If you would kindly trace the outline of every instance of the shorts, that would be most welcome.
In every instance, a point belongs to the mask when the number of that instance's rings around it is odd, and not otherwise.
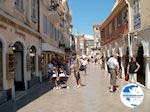
[[[80,78],[80,73],[75,71],[74,74],[75,78]]]
[[[84,66],[84,70],[88,69],[87,68],[85,64]]]
[[[116,70],[114,69],[110,69],[110,76],[111,74],[110,80],[110,84],[114,86],[116,85],[117,75]]]

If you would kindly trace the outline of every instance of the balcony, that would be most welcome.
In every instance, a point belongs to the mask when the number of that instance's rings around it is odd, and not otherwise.
[[[63,18],[61,17],[65,14],[61,13],[64,11],[61,11],[60,7],[62,7],[61,1],[59,0],[51,0],[51,2],[49,2],[48,11],[49,11],[49,15],[51,19],[51,20],[55,22],[55,21],[59,23],[60,22],[62,21],[59,21]]]
[[[129,33],[128,32],[128,22],[127,22],[122,25],[117,29],[110,34],[109,33],[106,37],[102,37],[102,42],[101,40],[102,45],[104,45],[108,43],[109,43],[114,40],[122,37],[122,35]]]

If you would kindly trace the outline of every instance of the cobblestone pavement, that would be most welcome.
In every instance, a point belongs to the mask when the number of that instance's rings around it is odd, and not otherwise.
[[[103,71],[102,71],[98,65],[92,65],[88,66],[88,75],[86,76],[82,75],[82,84],[85,85],[78,89],[73,87],[75,85],[75,81],[73,76],[72,74],[67,84],[71,87],[68,89],[55,90],[49,91],[42,96],[35,100],[30,103],[17,111],[18,112],[150,112],[150,105],[149,107],[150,101],[150,90],[148,90],[144,89],[144,91],[145,97],[143,103],[138,107],[134,109],[132,109],[125,107],[122,103],[120,99],[120,93],[121,89],[124,85],[128,83],[120,79],[118,81],[119,89],[115,92],[117,93],[110,93],[108,87],[109,89],[109,75]]]

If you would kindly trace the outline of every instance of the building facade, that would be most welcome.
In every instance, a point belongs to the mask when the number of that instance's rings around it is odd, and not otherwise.
[[[101,45],[100,40],[101,42],[100,28],[101,24],[95,24],[93,25],[94,37],[94,46],[93,51],[96,58],[99,57],[101,57],[101,51],[100,53]]]
[[[75,41],[76,45],[75,43],[76,47],[76,52],[77,52],[79,56],[93,56],[94,54],[93,50],[94,46],[94,40],[93,36],[89,35],[88,35],[82,34],[84,35],[79,35],[75,36]]]
[[[105,59],[105,69],[107,72],[107,67],[106,63],[109,57],[115,52],[119,53],[121,58],[120,59],[120,65],[122,69],[122,77],[124,77],[126,73],[127,69],[127,65],[131,57],[136,57],[138,62],[141,66],[140,69],[137,74],[137,82],[150,89],[150,73],[149,68],[150,70],[149,64],[150,66],[149,57],[150,53],[149,40],[150,36],[149,38],[150,23],[147,18],[150,16],[150,13],[146,10],[150,9],[147,4],[149,4],[150,2],[149,0],[141,1],[143,0],[116,0],[115,4],[109,16],[108,17],[100,27],[101,37],[102,52],[103,56]]]
[[[46,61],[55,57],[64,58],[65,54],[65,48],[69,46],[70,31],[71,17],[70,12],[67,1],[53,0],[12,0],[11,1],[7,0],[1,0],[0,3],[0,95],[0,104],[1,104],[11,99],[16,99],[21,94],[25,92],[36,84],[42,82],[44,78],[47,74],[47,66],[48,62]]]

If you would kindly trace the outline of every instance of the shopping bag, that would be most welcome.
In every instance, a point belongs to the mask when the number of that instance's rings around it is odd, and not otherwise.
[[[129,74],[126,74],[125,77],[125,81],[128,81],[129,79]]]

